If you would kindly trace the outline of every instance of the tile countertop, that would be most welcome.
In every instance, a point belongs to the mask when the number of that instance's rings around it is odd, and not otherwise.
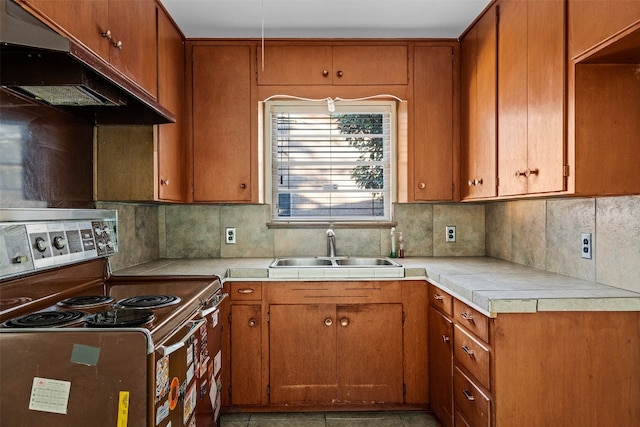
[[[548,272],[501,260],[487,257],[415,257],[396,260],[405,268],[405,279],[425,279],[491,317],[501,313],[549,311],[640,311],[640,293]],[[161,259],[116,271],[113,275],[216,275],[226,281],[239,280],[257,280],[264,281],[284,279],[269,279],[268,268],[273,258],[218,258],[214,259]]]

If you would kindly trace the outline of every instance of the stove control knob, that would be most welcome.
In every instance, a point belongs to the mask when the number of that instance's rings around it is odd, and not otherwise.
[[[106,244],[104,242],[100,241],[97,242],[98,249],[102,251],[105,250]]]
[[[99,225],[96,225],[94,228],[94,232],[96,236],[102,236],[103,232],[103,228]]]
[[[49,242],[41,237],[37,237],[35,241],[35,248],[40,252],[45,252],[49,246]]]
[[[19,264],[28,262],[29,258],[25,255],[16,255],[12,260],[13,263],[15,264]]]
[[[67,243],[67,239],[61,236],[56,236],[53,241],[53,244],[56,249],[64,249]]]
[[[106,245],[109,249],[113,249],[115,245],[114,244],[111,240],[107,240]]]
[[[102,228],[102,232],[104,236],[108,237],[110,234],[110,229],[108,225],[104,225]]]

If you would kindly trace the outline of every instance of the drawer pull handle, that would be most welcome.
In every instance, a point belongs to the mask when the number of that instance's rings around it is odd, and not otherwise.
[[[331,318],[327,318],[324,320],[324,324],[327,326],[331,326],[332,324],[333,323]]]
[[[438,294],[434,294],[433,297],[436,300],[440,301],[444,300],[444,297]]]
[[[464,389],[463,388],[462,392],[466,398],[466,399],[470,401],[474,401],[475,399],[474,397],[468,390]]]
[[[463,312],[462,314],[461,312],[461,317],[466,320],[472,322],[473,320],[473,316],[465,312]]]
[[[466,345],[462,345],[461,347],[464,352],[471,357],[475,356],[474,355],[474,351],[469,349]]]
[[[251,318],[248,323],[249,327],[253,327],[256,326],[257,322],[255,318]]]
[[[451,339],[448,336],[444,335],[442,335],[442,341],[446,343],[447,342]]]
[[[341,326],[345,327],[348,326],[349,322],[350,321],[346,318],[342,318],[340,321]]]
[[[254,289],[252,288],[240,288],[239,290],[238,288],[238,293],[243,294],[250,294],[254,292]]]

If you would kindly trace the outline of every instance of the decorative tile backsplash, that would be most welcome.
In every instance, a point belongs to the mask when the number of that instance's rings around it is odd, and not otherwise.
[[[403,233],[406,256],[491,256],[549,271],[640,292],[640,195],[627,197],[534,199],[482,203],[410,204],[395,204],[394,218],[397,223],[396,231]],[[115,208],[119,210],[120,226],[119,235],[121,252],[112,259],[114,270],[159,258],[217,258],[240,257],[317,256],[326,255],[326,228],[298,229],[268,228],[269,205],[147,205],[99,203],[99,208]],[[382,228],[335,228],[338,255],[363,256],[388,256],[390,249],[390,229]],[[593,237],[593,259],[582,259],[580,251],[580,233],[591,233]],[[237,244],[233,245],[224,243],[225,227],[236,227]],[[445,226],[456,225],[456,243],[445,243]]]

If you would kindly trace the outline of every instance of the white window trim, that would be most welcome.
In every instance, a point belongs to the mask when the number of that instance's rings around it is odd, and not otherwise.
[[[391,157],[390,161],[391,175],[389,183],[390,199],[388,203],[389,217],[378,220],[364,219],[342,219],[338,221],[322,216],[317,219],[301,218],[303,219],[289,218],[285,219],[279,218],[274,214],[276,207],[272,205],[273,188],[272,169],[272,143],[271,139],[272,129],[271,112],[275,106],[281,107],[312,106],[323,108],[327,108],[327,100],[317,101],[301,101],[286,99],[274,99],[264,102],[264,108],[262,112],[263,139],[262,147],[264,162],[263,174],[264,178],[264,201],[271,206],[270,217],[270,224],[275,226],[289,224],[293,225],[316,224],[333,224],[338,223],[372,225],[393,225],[394,205],[397,200],[397,138],[398,128],[397,105],[396,101],[386,100],[376,100],[340,101],[335,103],[336,111],[355,111],[359,107],[366,106],[390,111],[391,116],[390,145]]]

